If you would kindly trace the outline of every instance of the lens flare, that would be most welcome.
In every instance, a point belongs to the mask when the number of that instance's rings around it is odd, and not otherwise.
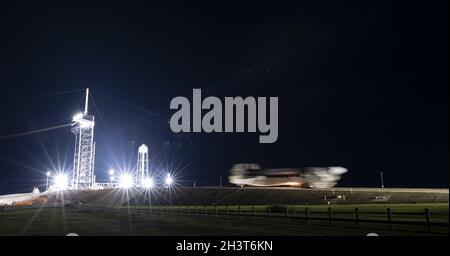
[[[133,179],[132,175],[128,174],[124,174],[120,176],[119,181],[119,187],[122,188],[131,188],[133,185]]]
[[[168,186],[172,185],[173,181],[173,179],[170,174],[167,174],[166,178],[165,179],[165,184]]]
[[[143,180],[143,184],[142,184],[144,188],[149,189],[153,188],[154,186],[154,182],[152,178],[148,177]]]
[[[66,190],[68,187],[68,179],[67,175],[60,173],[61,174],[57,174],[54,178],[54,184],[56,189],[59,190]]]

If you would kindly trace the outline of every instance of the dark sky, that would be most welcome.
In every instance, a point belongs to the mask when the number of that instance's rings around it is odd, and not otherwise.
[[[339,166],[347,167],[349,172],[343,176],[339,186],[379,186],[379,172],[384,171],[386,187],[448,187],[449,160],[448,113],[448,1],[326,1],[274,1],[232,4],[185,4],[173,2],[167,5],[151,5],[151,1],[119,3],[110,2],[81,4],[76,1],[34,1],[28,4],[1,3],[0,12],[0,136],[44,128],[68,122],[74,113],[81,109],[82,91],[70,91],[90,87],[96,107],[91,103],[91,113],[96,116],[96,179],[105,180],[107,169],[134,166],[137,148],[143,142],[150,146],[151,161],[156,169],[167,168],[178,170],[183,184],[216,185],[220,175],[225,177],[233,163],[256,162],[265,167]],[[279,96],[279,138],[275,144],[258,144],[258,134],[175,134],[169,130],[168,119],[173,112],[169,108],[170,100],[177,95],[192,97],[192,88],[203,88],[203,95],[226,96]],[[0,140],[0,193],[29,191],[35,185],[44,185],[46,169],[71,169],[74,139],[68,127],[39,134]]]

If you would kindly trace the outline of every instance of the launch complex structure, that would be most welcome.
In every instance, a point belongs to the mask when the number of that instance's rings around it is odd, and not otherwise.
[[[114,182],[106,183],[96,183],[95,168],[95,142],[94,137],[95,117],[88,112],[89,98],[89,88],[87,88],[85,98],[84,111],[74,115],[72,120],[73,122],[71,131],[75,136],[75,142],[73,168],[71,181],[68,185],[67,188],[71,190],[85,190],[96,189],[104,187],[114,186]],[[137,167],[133,177],[132,183],[136,186],[143,186],[146,180],[149,176],[149,171],[148,148],[144,143],[138,149]]]

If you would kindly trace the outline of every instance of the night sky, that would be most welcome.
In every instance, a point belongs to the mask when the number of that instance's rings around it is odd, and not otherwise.
[[[82,108],[83,87],[92,89],[91,113],[96,116],[96,173],[98,181],[107,181],[108,168],[123,169],[133,167],[136,161],[137,148],[142,142],[150,146],[150,160],[155,171],[166,169],[179,171],[178,178],[183,185],[218,185],[221,174],[225,179],[233,163],[259,163],[263,167],[342,166],[349,169],[338,186],[380,186],[379,172],[383,170],[386,187],[448,187],[449,161],[448,1],[358,1],[354,2],[330,1],[274,1],[215,5],[200,3],[194,5],[172,2],[166,5],[150,5],[151,1],[135,2],[131,1],[81,4],[76,1],[34,1],[27,4],[1,3],[0,10],[0,137],[66,123]],[[202,88],[203,96],[279,96],[279,134],[277,142],[272,144],[258,144],[258,133],[228,134],[185,133],[174,134],[167,123],[173,111],[169,109],[170,100],[177,96],[192,97],[192,88]],[[44,185],[46,170],[63,169],[71,171],[73,158],[74,137],[68,127],[37,134],[0,140],[0,193],[29,192],[34,185]]]

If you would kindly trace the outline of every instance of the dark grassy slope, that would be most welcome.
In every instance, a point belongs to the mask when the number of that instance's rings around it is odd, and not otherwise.
[[[384,203],[448,203],[449,197],[448,189],[349,189],[341,188],[333,190],[316,190],[284,188],[209,188],[205,187],[197,188],[180,187],[169,190],[165,189],[157,189],[150,192],[139,189],[132,189],[128,190],[120,189],[109,189],[93,191],[72,191],[61,194],[52,194],[50,200],[52,202],[63,199],[69,202],[82,202],[86,204],[103,205],[121,205],[125,204],[136,205],[148,205],[150,200],[153,205],[162,205],[166,204],[179,205],[271,205],[275,204],[300,205],[326,204],[328,200],[332,204],[347,204]],[[383,197],[380,202],[380,197]]]
[[[83,236],[90,235],[216,235],[350,235],[363,236],[371,232],[375,232],[381,235],[431,235],[426,230],[410,229],[388,231],[386,227],[363,225],[359,230],[352,225],[336,225],[332,227],[322,224],[306,225],[301,223],[268,221],[262,220],[252,221],[248,219],[226,218],[203,217],[148,214],[130,214],[127,209],[118,211],[85,213],[79,212],[73,207],[65,208],[22,209],[20,210],[0,212],[0,235],[65,235],[69,233],[76,233]],[[448,234],[448,230],[441,233],[432,234]]]

